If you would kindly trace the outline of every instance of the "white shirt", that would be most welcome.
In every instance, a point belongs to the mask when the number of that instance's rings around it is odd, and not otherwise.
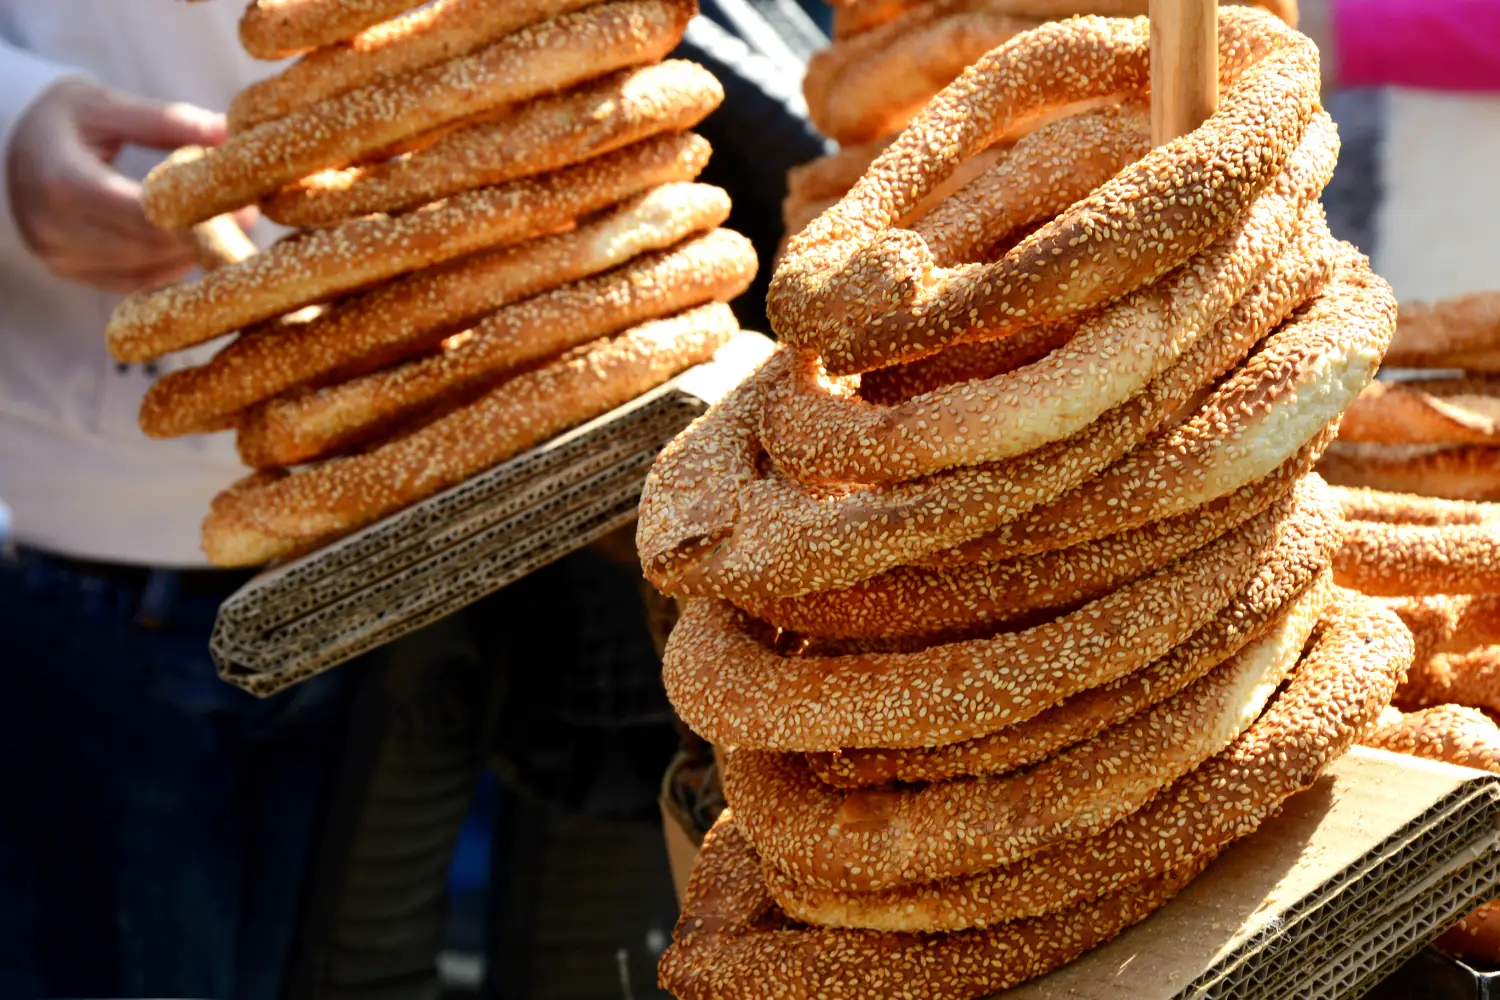
[[[138,429],[136,412],[153,375],[140,364],[121,370],[104,348],[104,327],[119,298],[51,276],[29,251],[15,226],[5,173],[6,156],[0,156],[0,501],[12,509],[14,538],[21,544],[79,558],[167,567],[203,565],[198,529],[214,494],[244,474],[228,434],[164,441],[148,440]],[[62,77],[83,75],[142,97],[223,110],[236,92],[280,67],[250,59],[237,44],[237,23],[244,4],[225,1],[187,4],[173,0],[0,0],[0,152],[7,151],[16,123],[44,91]],[[140,179],[163,154],[133,149],[126,149],[117,167]],[[212,346],[162,359],[160,372],[204,361],[212,353]]]

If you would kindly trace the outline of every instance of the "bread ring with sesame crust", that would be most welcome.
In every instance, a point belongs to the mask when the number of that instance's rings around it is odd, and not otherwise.
[[[1042,975],[1099,946],[1157,910],[1207,866],[1209,853],[1170,873],[1060,913],[999,928],[940,937],[919,937],[852,930],[796,926],[777,909],[766,887],[760,861],[726,810],[707,837],[688,883],[682,916],[658,969],[662,985],[680,1000],[759,1000],[767,995],[767,984],[777,984],[781,1000],[860,1000],[904,994],[929,1000],[973,1000]]]
[[[748,240],[733,231],[718,229],[667,249],[644,254],[611,271],[557,287],[504,306],[446,342],[436,353],[323,389],[296,392],[259,404],[244,414],[238,428],[237,445],[241,459],[253,469],[299,464],[359,448],[447,399],[468,394],[582,344],[641,323],[713,301],[727,302],[746,290],[756,271],[756,255]]]
[[[1500,290],[1472,294],[1431,304],[1418,302],[1403,304],[1397,332],[1388,355],[1388,364],[1395,368],[1457,369],[1473,372],[1500,373]]]
[[[203,526],[203,549],[213,563],[224,566],[250,566],[288,558],[314,549],[432,495],[522,451],[627,402],[691,366],[704,362],[739,329],[730,308],[714,302],[580,347],[497,386],[364,453],[337,458],[278,479],[260,472],[254,485],[226,492],[216,500]]]
[[[1500,640],[1459,651],[1437,653],[1424,662],[1414,664],[1397,697],[1397,703],[1401,708],[1409,711],[1455,703],[1481,709],[1489,713],[1500,714]]]
[[[502,117],[466,126],[403,158],[377,164],[315,174],[286,187],[262,203],[262,211],[275,222],[294,227],[323,227],[366,214],[399,212],[464,191],[555,170],[663,133],[682,131],[698,124],[723,101],[723,89],[712,75],[695,64],[676,60],[644,68],[624,71],[564,93],[527,102]]]
[[[440,0],[405,13],[305,55],[277,75],[251,85],[232,98],[227,115],[228,130],[234,134],[324,100],[383,79],[402,76],[472,52],[529,24],[591,5],[599,0],[514,0],[500,5],[486,0]]]
[[[1402,620],[1413,634],[1416,644],[1416,669],[1413,673],[1414,685],[1423,665],[1439,654],[1468,651],[1477,647],[1500,642],[1500,594],[1467,595],[1431,595],[1386,599],[1386,603]],[[1403,704],[1408,693],[1403,689]]]
[[[246,51],[259,60],[278,60],[307,50],[336,43],[421,4],[419,0],[252,0],[240,22],[239,37]]]
[[[185,228],[223,212],[237,210],[282,187],[322,170],[347,166],[371,152],[445,124],[492,112],[498,107],[562,89],[625,67],[644,65],[661,59],[677,44],[696,5],[690,0],[611,0],[534,24],[471,54],[398,78],[358,88],[236,135],[206,154],[173,156],[151,172],[144,185],[142,205],[153,224],[169,229]]]
[[[1084,14],[1114,17],[1133,17],[1148,13],[1148,3],[1143,0],[1003,0],[998,9],[1014,16],[1056,20]],[[888,23],[911,11],[920,11],[930,0],[837,0],[834,4],[832,38],[838,41],[858,35]],[[1298,22],[1298,6],[1295,0],[1263,0],[1255,5],[1270,11],[1294,28]],[[988,6],[993,6],[996,0],[980,0]]]
[[[1500,963],[1500,899],[1482,905],[1436,939],[1432,946],[1442,952],[1481,966],[1491,968]]]
[[[1362,488],[1331,486],[1348,519],[1383,523],[1437,526],[1446,525],[1477,525],[1500,519],[1500,504],[1466,501],[1454,501],[1403,493],[1394,493]]]
[[[908,652],[866,652],[843,655],[786,655],[767,645],[755,623],[724,600],[690,600],[669,641],[662,672],[668,695],[684,722],[717,745],[783,751],[834,751],[849,747],[911,748],[960,742],[1019,724],[1071,696],[1143,669],[1209,623],[1254,577],[1257,567],[1274,558],[1284,566],[1313,566],[1316,572],[1330,564],[1341,537],[1338,509],[1313,479],[1289,511],[1279,504],[1182,559],[1053,620],[1019,631],[937,645]]]
[[[1321,213],[1306,211],[1331,176],[1338,146],[1330,119],[1316,118],[1301,147],[1243,220],[1188,265],[1081,321],[1070,342],[1017,372],[937,389],[894,406],[875,406],[858,399],[828,380],[817,356],[802,354],[790,377],[770,395],[763,419],[763,439],[779,467],[797,478],[852,482],[902,481],[955,466],[998,461],[1075,435],[1106,411],[1128,400],[1190,348],[1197,337],[1210,333],[1251,289],[1294,250],[1327,255],[1329,243],[1298,239],[1305,223],[1321,228]],[[1083,191],[1145,146],[1145,114],[1129,116],[1119,151],[1104,155],[1095,173],[1068,156],[1045,155],[1058,172],[1044,181],[1028,153],[1035,145],[1050,148],[1049,129],[1019,142],[1000,168],[970,186],[915,227],[941,220],[946,210],[1013,165],[1021,173],[973,199],[1051,208],[1049,196],[1021,200],[1011,190],[1068,178]],[[971,225],[958,243],[983,246],[992,237]],[[947,241],[935,238],[929,244],[942,260]],[[1109,148],[1101,141],[1087,145],[1089,151]],[[1074,190],[1062,195],[1071,203]]]
[[[1444,704],[1410,713],[1403,713],[1396,709],[1387,709],[1377,726],[1360,742],[1364,745],[1399,753],[1500,774],[1500,727],[1480,709],[1454,704]]]
[[[1226,85],[1218,110],[1199,129],[1145,155],[992,263],[943,268],[920,234],[892,226],[958,166],[1026,116],[1071,104],[1137,94],[1147,85],[1149,24],[1143,19],[1128,21],[1087,18],[1044,25],[992,51],[929,104],[846,197],[791,241],[768,295],[769,316],[778,334],[795,347],[818,350],[830,374],[848,374],[930,354],[959,339],[994,339],[1022,326],[1054,321],[1099,305],[1162,276],[1213,244],[1281,172],[1317,112],[1320,83],[1316,47],[1269,15],[1233,7],[1220,16],[1220,69]],[[1060,63],[1071,66],[1068,75],[1052,72]],[[1144,241],[1156,252],[1137,253]]]
[[[1401,382],[1377,382],[1367,387],[1346,413],[1340,427],[1340,442],[1400,445],[1500,444],[1500,377],[1470,377]]]
[[[1500,501],[1500,445],[1396,445],[1335,443],[1320,462],[1319,471],[1333,484],[1390,492],[1418,494],[1457,501]]]
[[[244,410],[294,389],[317,388],[366,375],[436,347],[443,338],[484,314],[563,284],[617,267],[646,252],[661,249],[724,222],[730,210],[728,195],[719,188],[693,183],[668,183],[650,190],[564,232],[537,237],[504,249],[484,252],[400,278],[342,302],[303,322],[279,322],[244,332],[203,365],[167,373],[150,387],[141,406],[140,426],[149,437],[165,437],[208,432],[235,425]]]
[[[1500,519],[1493,518],[1474,525],[1425,525],[1350,521],[1335,566],[1340,585],[1375,596],[1394,597],[1422,595],[1500,592]]]
[[[1150,666],[1113,682],[1080,693],[1022,723],[979,738],[941,746],[910,749],[854,749],[806,755],[809,768],[824,783],[841,788],[874,787],[893,782],[938,782],[966,776],[999,774],[1046,759],[1066,747],[1089,738],[1180,692],[1252,641],[1261,638],[1277,621],[1308,609],[1322,610],[1331,591],[1331,575],[1325,571],[1294,596],[1287,596],[1314,568],[1299,571],[1269,565],[1211,622]]]
[[[1358,595],[1346,594],[1329,605],[1308,649],[1285,686],[1259,718],[1226,749],[1166,789],[1121,822],[1087,839],[1061,844],[1016,862],[962,878],[871,893],[816,889],[768,870],[772,891],[788,913],[801,920],[891,931],[934,932],[1032,919],[1118,891],[1170,869],[1201,852],[1214,853],[1252,832],[1289,797],[1312,785],[1323,770],[1372,728],[1412,657],[1411,637],[1392,614]]]
[[[659,184],[694,179],[708,160],[708,143],[690,132],[660,136],[552,173],[467,192],[424,210],[395,217],[375,216],[300,235],[238,265],[217,269],[198,281],[131,295],[117,308],[105,331],[110,352],[121,361],[145,361],[400,275],[482,250],[512,244],[569,226],[579,217],[605,208]]]

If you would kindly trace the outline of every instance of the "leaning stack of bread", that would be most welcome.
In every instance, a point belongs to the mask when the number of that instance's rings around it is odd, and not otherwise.
[[[1434,304],[1403,304],[1386,366],[1412,375],[1422,371],[1425,377],[1376,382],[1366,389],[1348,412],[1337,441],[1324,458],[1319,470],[1333,483],[1462,500],[1500,500],[1500,292],[1479,293]]]
[[[891,140],[932,97],[987,52],[1045,21],[1084,14],[1127,17],[1147,14],[1148,0],[834,0],[833,43],[811,59],[803,85],[810,118],[825,135],[839,143],[841,150],[789,171],[783,219],[787,233],[798,233],[809,221],[844,195]],[[915,216],[994,162],[1012,139],[1045,123],[1047,113],[1019,120],[984,153],[971,160],[913,212]],[[1257,0],[1259,6],[1270,10],[1295,28],[1297,20],[1296,0]]]
[[[411,504],[627,401],[712,354],[737,328],[726,302],[746,287],[757,265],[747,240],[718,227],[730,210],[723,190],[693,183],[710,154],[705,141],[688,131],[723,99],[718,82],[696,64],[659,61],[675,47],[695,9],[694,0],[437,0],[254,0],[242,21],[241,37],[252,56],[271,59],[300,55],[287,69],[238,95],[230,112],[230,139],[219,148],[181,150],[147,178],[145,205],[154,223],[180,230],[249,204],[297,231],[269,250],[185,284],[135,295],[120,307],[107,330],[110,349],[120,360],[141,361],[237,332],[208,364],[171,373],[154,385],[141,410],[141,427],[155,437],[235,429],[241,456],[256,473],[218,497],[204,525],[204,548],[215,563],[255,564],[299,554]]]
[[[1395,325],[1395,301],[1362,256],[1329,236],[1318,200],[1336,159],[1337,135],[1318,102],[1318,53],[1309,41],[1267,13],[1233,7],[1220,14],[1221,106],[1197,131],[1152,150],[1147,132],[1148,22],[1084,17],[1016,35],[936,97],[842,200],[793,239],[772,283],[768,312],[784,346],[753,376],[663,451],[644,492],[637,543],[650,580],[686,603],[663,658],[667,692],[685,722],[724,750],[727,810],[705,842],[661,976],[679,998],[979,998],[1069,961],[1152,912],[1362,736],[1383,710],[1412,658],[1411,635],[1393,612],[1332,583],[1344,525],[1336,498],[1311,470],[1347,405],[1372,378]],[[1018,122],[1053,115],[913,225],[910,211]]]

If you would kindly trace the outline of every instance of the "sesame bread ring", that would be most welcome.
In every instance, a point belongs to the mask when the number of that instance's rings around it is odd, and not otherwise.
[[[1319,116],[1289,164],[1251,208],[1242,224],[1231,225],[1224,236],[1185,266],[1082,320],[1070,342],[1017,372],[940,388],[894,406],[876,406],[834,389],[815,355],[801,355],[791,377],[773,391],[763,417],[763,441],[780,468],[797,478],[850,482],[902,481],[948,468],[999,461],[1075,435],[1108,410],[1128,400],[1176,361],[1199,336],[1210,333],[1257,283],[1296,251],[1326,257],[1330,243],[1298,239],[1305,224],[1321,225],[1320,215],[1306,211],[1332,175],[1338,147],[1330,118]],[[1106,170],[1144,144],[1144,134],[1131,126],[1122,148],[1099,165]],[[1094,179],[1069,157],[1047,157],[1047,162],[1090,187]],[[1026,165],[1031,143],[1023,139],[1003,166]],[[999,185],[992,195],[1009,202],[1007,185]],[[1146,115],[1130,116],[1144,127]]]
[[[1458,703],[1500,715],[1500,644],[1491,643],[1466,650],[1435,654],[1424,662],[1414,664],[1397,696],[1397,704],[1405,710],[1419,710],[1425,707]]]
[[[766,887],[760,860],[726,811],[706,838],[688,883],[682,916],[659,966],[660,982],[678,1000],[861,1000],[905,996],[934,1000],[975,1000],[1052,971],[1114,937],[1161,907],[1208,865],[1209,853],[1170,873],[1057,914],[989,930],[927,937],[795,925],[776,907]]]
[[[1278,626],[1178,693],[1032,767],[974,779],[877,789],[836,789],[817,780],[800,756],[734,749],[725,751],[724,791],[737,823],[765,862],[799,884],[854,892],[871,892],[959,877],[1005,865],[1056,845],[1088,838],[1139,809],[1152,797],[1229,745],[1253,723],[1298,660],[1323,608],[1313,607]]]
[[[1398,368],[1435,368],[1500,373],[1500,292],[1491,291],[1472,294],[1436,303],[1407,303],[1402,306],[1399,325],[1388,356],[1388,365]]]
[[[316,388],[368,374],[435,347],[445,336],[484,314],[554,287],[623,265],[639,254],[664,248],[725,221],[731,208],[727,194],[717,187],[687,183],[669,183],[658,186],[564,232],[540,236],[501,250],[485,252],[411,274],[339,303],[302,323],[279,322],[249,330],[225,346],[206,364],[168,373],[149,388],[140,411],[140,427],[151,438],[203,433],[234,425],[242,411],[298,387]]]
[[[1364,745],[1399,753],[1500,774],[1500,729],[1492,719],[1479,709],[1452,704],[1444,704],[1410,713],[1389,709],[1383,713],[1379,724],[1360,741]]]
[[[1335,442],[1319,464],[1319,471],[1333,484],[1393,492],[1418,494],[1458,501],[1500,501],[1500,446],[1472,445],[1447,446],[1352,444]]]
[[[1433,947],[1446,954],[1458,957],[1485,968],[1492,968],[1500,964],[1500,899],[1482,905],[1436,939],[1433,943]]]
[[[347,166],[368,153],[449,123],[492,112],[503,106],[580,83],[618,69],[655,62],[674,48],[694,11],[693,0],[613,0],[531,25],[474,53],[399,78],[361,87],[234,136],[206,154],[173,156],[152,171],[145,183],[142,206],[153,223],[167,229],[186,228],[209,217],[244,207],[287,184],[325,169]]]
[[[1236,741],[1119,823],[1088,839],[1059,845],[1018,862],[964,878],[870,894],[822,891],[772,876],[772,890],[796,919],[893,930],[928,932],[998,924],[1058,912],[1149,879],[1204,851],[1212,854],[1253,831],[1289,797],[1312,785],[1322,771],[1374,726],[1412,657],[1411,637],[1392,614],[1360,596],[1347,593],[1330,604],[1311,645],[1282,692]]]
[[[1116,681],[1079,693],[1027,721],[972,740],[940,746],[911,749],[847,749],[834,754],[807,754],[809,768],[822,782],[838,787],[874,787],[893,782],[931,782],[1002,773],[1042,761],[1068,746],[1090,738],[1184,689],[1289,615],[1326,606],[1332,574],[1309,567],[1266,566],[1214,620],[1155,663]],[[1302,583],[1312,573],[1315,582]]]
[[[725,601],[691,599],[670,638],[662,670],[668,695],[684,722],[716,745],[783,751],[834,751],[848,747],[907,748],[955,743],[1017,725],[1078,692],[1110,682],[1147,666],[1209,623],[1253,578],[1258,566],[1273,558],[1287,565],[1328,566],[1341,539],[1341,518],[1333,501],[1319,489],[1300,492],[1290,515],[1277,506],[1176,562],[1065,615],[1027,629],[904,652],[870,652],[841,655],[785,655],[764,642],[761,627]]]
[[[744,610],[783,630],[830,638],[884,638],[925,635],[1003,623],[1051,609],[1075,606],[1165,566],[1234,529],[1287,496],[1308,470],[1296,462],[1280,466],[1271,476],[1183,514],[1083,544],[996,563],[977,563],[939,569],[900,567],[845,588],[751,605]]]
[[[555,170],[665,132],[683,131],[698,124],[723,101],[723,89],[714,77],[696,64],[676,60],[641,69],[624,71],[564,93],[528,101],[503,117],[460,128],[410,156],[377,164],[316,174],[284,188],[262,203],[262,211],[274,221],[293,227],[324,227],[361,215],[399,212],[464,191]]]
[[[1333,493],[1340,503],[1347,519],[1372,522],[1437,526],[1452,524],[1474,525],[1500,519],[1500,505],[1467,501],[1453,501],[1402,493],[1393,493],[1369,489],[1332,486]]]
[[[1407,382],[1375,382],[1364,390],[1347,411],[1340,426],[1340,442],[1403,445],[1500,444],[1500,377],[1477,376]]]
[[[713,301],[728,302],[743,292],[755,275],[756,257],[750,242],[737,233],[722,229],[689,239],[669,249],[645,254],[614,270],[557,287],[499,309],[449,341],[434,354],[317,391],[294,392],[251,408],[241,419],[236,440],[241,459],[252,468],[299,464],[358,448],[447,399],[460,397],[576,346],[640,323]]]
[[[339,42],[308,53],[277,75],[251,85],[232,98],[226,117],[231,135],[378,80],[406,75],[429,66],[466,55],[529,24],[591,5],[599,0],[510,0],[504,4],[485,0],[439,0],[373,26]]]
[[[886,24],[909,12],[921,10],[930,0],[845,0],[834,3],[832,36],[835,41],[846,39]],[[1148,13],[1148,3],[1143,0],[1020,0],[1011,0],[1003,6],[995,8],[1020,16],[1051,19],[1059,19],[1086,14],[1116,17],[1133,17]],[[1255,4],[1272,12],[1294,28],[1298,22],[1298,8],[1296,0],[1265,0]]]
[[[582,215],[605,208],[658,184],[693,179],[708,160],[708,143],[690,132],[660,136],[549,174],[464,193],[425,210],[394,217],[377,216],[352,220],[334,228],[309,232],[237,265],[214,270],[198,281],[130,295],[117,309],[105,331],[110,352],[121,361],[144,361],[403,274],[481,250],[514,243],[563,228]]]
[[[366,453],[335,459],[270,482],[263,474],[257,486],[227,493],[216,500],[203,526],[203,549],[214,564],[249,567],[307,552],[436,493],[579,424],[626,403],[692,365],[705,362],[739,329],[728,306],[713,303],[588,344],[487,391],[484,395]]]
[[[1500,520],[1494,519],[1471,525],[1440,525],[1388,524],[1354,521],[1349,524],[1335,566],[1340,585],[1374,596],[1393,597],[1422,595],[1500,592]]]
[[[1220,68],[1227,85],[1218,109],[1199,129],[1147,154],[992,263],[942,267],[920,234],[892,226],[958,166],[1026,116],[1071,104],[1139,93],[1149,80],[1148,22],[1083,18],[1044,25],[991,52],[934,99],[843,200],[791,241],[769,292],[768,307],[774,329],[793,346],[818,350],[831,374],[848,374],[930,354],[965,336],[988,340],[1025,325],[1053,321],[1092,308],[1162,276],[1213,244],[1282,170],[1318,109],[1319,75],[1316,47],[1269,15],[1233,8],[1220,17]],[[1140,253],[1143,239],[1155,252]]]
[[[241,43],[249,54],[258,59],[277,60],[348,38],[370,27],[420,5],[420,0],[252,0],[241,19],[239,30]]]

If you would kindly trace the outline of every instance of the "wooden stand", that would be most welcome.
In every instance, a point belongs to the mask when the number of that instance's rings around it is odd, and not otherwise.
[[[1153,144],[1162,145],[1195,129],[1216,110],[1218,101],[1217,62],[1217,0],[1149,0]]]

